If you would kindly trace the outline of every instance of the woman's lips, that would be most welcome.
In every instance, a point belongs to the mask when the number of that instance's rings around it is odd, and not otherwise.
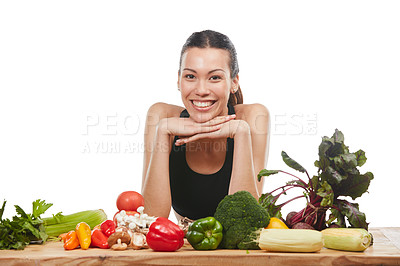
[[[191,102],[193,106],[196,110],[202,111],[206,111],[210,109],[211,109],[215,102],[216,101],[211,100],[203,101],[205,100],[199,101],[195,100],[191,100]]]

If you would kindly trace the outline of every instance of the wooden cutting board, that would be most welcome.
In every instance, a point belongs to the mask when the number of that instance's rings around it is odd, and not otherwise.
[[[24,251],[8,250],[0,250],[0,265],[74,265],[78,264],[91,265],[128,265],[136,264],[175,265],[259,265],[263,264],[274,265],[295,265],[343,265],[366,264],[400,265],[400,227],[393,227],[389,228],[373,228],[369,230],[373,235],[375,244],[363,252],[349,252],[324,249],[316,253],[275,253],[258,250],[224,250],[200,251],[194,250],[187,242],[180,250],[173,252],[156,252],[149,249],[137,250],[130,249],[123,251],[119,251],[96,249],[92,249],[86,250],[78,249],[70,251],[65,251],[61,242],[48,242],[42,245],[30,245]]]

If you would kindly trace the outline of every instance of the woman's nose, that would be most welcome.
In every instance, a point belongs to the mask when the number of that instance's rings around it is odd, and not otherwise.
[[[198,84],[197,88],[196,89],[196,94],[201,95],[207,95],[209,94],[209,90],[207,85],[206,82],[202,81],[201,80]]]

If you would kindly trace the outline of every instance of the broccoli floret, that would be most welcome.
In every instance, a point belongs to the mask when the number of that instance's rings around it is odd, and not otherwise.
[[[215,212],[214,217],[222,224],[224,231],[223,239],[218,248],[237,249],[258,249],[258,245],[250,244],[249,238],[251,238],[258,229],[266,227],[269,223],[270,217],[268,213],[248,191],[239,191],[231,195],[227,195],[220,202]]]

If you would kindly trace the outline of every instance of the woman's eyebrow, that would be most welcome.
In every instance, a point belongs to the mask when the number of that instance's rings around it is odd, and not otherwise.
[[[225,70],[221,69],[215,69],[208,72],[208,74],[210,74],[214,72],[219,71],[225,72]]]
[[[191,71],[192,72],[197,73],[195,70],[188,68],[184,68],[183,70]]]
[[[208,72],[208,74],[210,74],[214,72],[219,71],[225,72],[225,70],[221,69],[215,69]],[[183,70],[191,71],[192,72],[197,73],[195,70],[188,68],[184,68]]]

